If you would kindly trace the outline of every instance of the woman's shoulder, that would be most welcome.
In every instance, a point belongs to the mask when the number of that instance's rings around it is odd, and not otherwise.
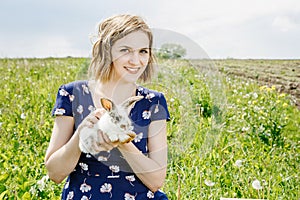
[[[73,81],[68,83],[63,84],[64,87],[69,88],[73,88],[77,87],[81,85],[87,85],[88,83],[88,81],[86,80],[75,80],[77,81]]]
[[[88,81],[86,80],[79,80],[75,81],[63,84],[60,86],[60,90],[64,90],[68,92],[69,93],[74,93],[72,92],[76,89],[79,90],[77,89],[81,90],[87,87],[88,85]]]

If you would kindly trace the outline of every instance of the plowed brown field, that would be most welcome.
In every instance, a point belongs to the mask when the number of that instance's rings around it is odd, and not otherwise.
[[[278,91],[290,94],[292,100],[299,109],[300,107],[300,60],[263,60],[249,59],[245,60],[241,59],[226,59],[222,60],[214,60],[214,63],[223,74],[236,76],[241,78],[250,79],[256,81],[261,85],[276,86]]]

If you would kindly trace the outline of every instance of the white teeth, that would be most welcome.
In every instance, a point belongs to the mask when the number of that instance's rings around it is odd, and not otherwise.
[[[127,70],[131,72],[136,72],[140,69],[138,68],[130,68],[126,67]]]

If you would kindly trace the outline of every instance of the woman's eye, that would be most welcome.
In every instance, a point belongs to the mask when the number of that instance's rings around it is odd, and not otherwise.
[[[141,52],[140,53],[144,54],[148,54],[149,51],[147,49],[143,49],[139,51]]]

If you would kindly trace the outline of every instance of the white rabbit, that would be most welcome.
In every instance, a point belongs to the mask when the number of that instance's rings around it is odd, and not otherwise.
[[[134,139],[136,135],[133,131],[133,127],[130,119],[128,116],[128,108],[135,103],[140,100],[144,98],[143,96],[135,96],[127,99],[121,105],[117,105],[110,100],[105,98],[101,98],[100,101],[102,106],[106,111],[104,115],[100,119],[94,126],[93,128],[83,127],[79,135],[79,147],[82,152],[87,153],[96,154],[98,153],[94,144],[99,142],[98,135],[99,128],[103,133],[107,135],[112,142],[128,143]]]

